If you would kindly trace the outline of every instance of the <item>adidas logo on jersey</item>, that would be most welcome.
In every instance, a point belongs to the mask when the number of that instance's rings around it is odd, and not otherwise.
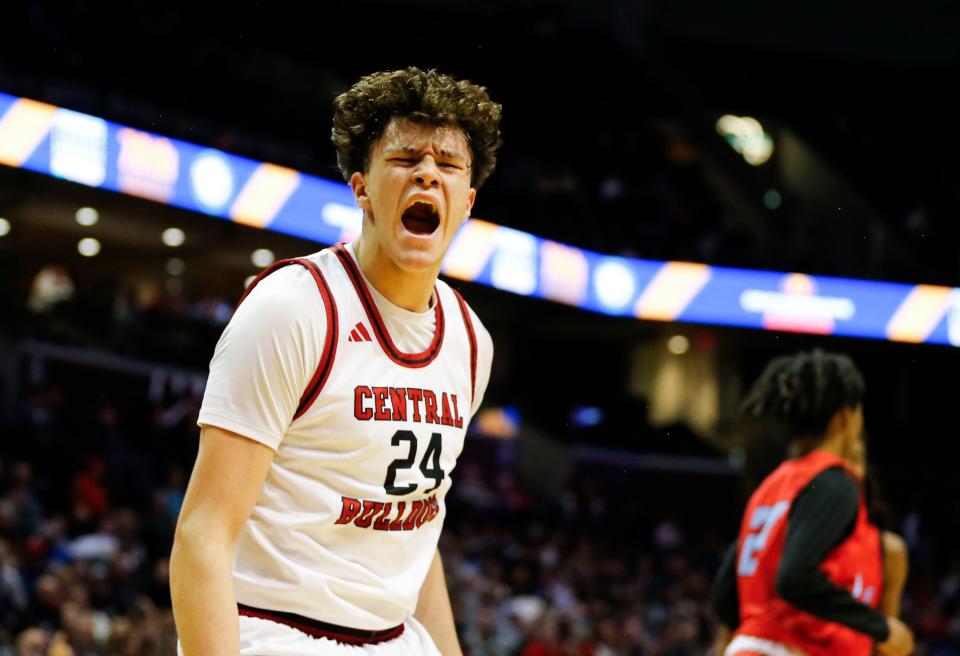
[[[348,341],[351,342],[372,342],[371,336],[362,322],[358,322],[351,332]]]

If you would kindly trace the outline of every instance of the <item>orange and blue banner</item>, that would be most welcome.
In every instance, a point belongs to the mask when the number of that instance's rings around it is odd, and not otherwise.
[[[445,275],[600,313],[646,320],[695,323],[793,332],[960,346],[960,289],[733,268],[604,255],[474,218],[456,235],[442,269]],[[344,184],[121,125],[59,107],[0,93],[0,164],[22,168],[82,184],[146,198],[193,211],[326,244],[352,239],[359,232],[362,216],[348,187]]]

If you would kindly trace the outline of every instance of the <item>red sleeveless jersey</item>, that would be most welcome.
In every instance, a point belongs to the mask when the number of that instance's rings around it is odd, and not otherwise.
[[[827,469],[839,466],[850,472],[839,457],[824,451],[814,451],[805,456],[787,461],[766,478],[750,499],[741,526],[737,556],[737,579],[741,622],[735,634],[753,636],[800,648],[811,656],[843,654],[847,656],[870,656],[874,644],[870,637],[833,622],[825,621],[795,608],[777,596],[775,583],[786,536],[789,512],[798,494],[819,474]],[[863,494],[853,533],[828,554],[821,568],[831,582],[847,590],[860,601],[875,608],[879,605],[882,587],[883,566],[879,530],[868,522]]]

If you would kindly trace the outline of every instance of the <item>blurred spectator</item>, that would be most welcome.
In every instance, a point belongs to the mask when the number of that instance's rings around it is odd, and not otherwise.
[[[154,394],[145,380],[142,390],[148,410],[125,421],[110,403],[92,413],[76,412],[70,395],[40,376],[41,385],[23,394],[16,435],[30,435],[39,425],[53,451],[22,447],[19,460],[4,454],[0,471],[0,656],[28,653],[85,656],[165,656],[174,654],[176,640],[167,585],[170,542],[196,446],[197,430],[192,423],[197,390],[192,384],[173,384]],[[509,467],[485,467],[465,456],[458,469],[459,477],[448,498],[449,510],[441,543],[456,622],[465,653],[471,656],[686,656],[703,653],[712,638],[713,620],[704,601],[723,543],[667,508],[643,516],[644,504],[624,506],[593,476],[569,482],[557,498],[540,498],[523,487]],[[960,648],[960,560],[942,557],[918,510],[909,514],[902,530],[917,557],[904,602],[906,618],[921,638],[919,653],[953,654]],[[115,469],[135,464],[144,493],[125,494],[126,480]],[[50,457],[67,444],[72,450],[69,458]],[[163,449],[142,436],[156,435]],[[171,410],[189,404],[190,411]]]

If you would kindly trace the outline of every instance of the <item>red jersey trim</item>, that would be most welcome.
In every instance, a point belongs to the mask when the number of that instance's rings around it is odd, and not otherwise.
[[[403,634],[405,628],[403,624],[387,629],[376,631],[361,630],[338,626],[291,613],[261,609],[238,603],[238,615],[268,620],[291,627],[314,638],[325,638],[345,644],[356,645],[379,644],[393,639]]]
[[[373,328],[374,336],[386,355],[395,363],[410,368],[421,368],[430,364],[440,352],[445,332],[445,317],[439,293],[434,290],[437,302],[435,308],[436,323],[433,341],[423,352],[411,354],[402,352],[393,342],[359,269],[353,259],[342,244],[337,244],[332,248],[345,270],[357,293],[362,306]]]
[[[322,355],[311,379],[304,390],[292,419],[296,419],[303,415],[316,399],[328,379],[336,355],[338,336],[338,314],[335,301],[328,285],[317,264],[307,258],[293,258],[278,261],[262,271],[247,288],[238,303],[238,307],[259,282],[278,269],[294,264],[302,266],[312,275],[322,298],[326,314],[327,328]]]
[[[471,389],[471,408],[475,398],[478,354],[477,338],[468,306],[465,301],[459,293],[451,288],[458,302],[463,318],[469,343],[470,353]]]

